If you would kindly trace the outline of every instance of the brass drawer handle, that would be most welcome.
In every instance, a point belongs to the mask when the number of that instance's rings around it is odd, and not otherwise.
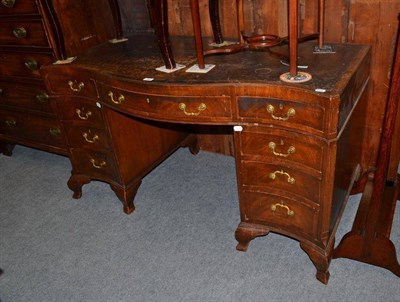
[[[282,121],[286,121],[291,117],[295,116],[296,112],[294,108],[289,108],[289,109],[286,114],[286,117],[275,116],[274,114],[275,112],[275,107],[273,105],[269,104],[267,106],[267,110],[270,114],[273,119]]]
[[[0,95],[3,95],[4,91],[4,90],[0,88]]]
[[[198,106],[197,110],[199,111],[195,112],[187,112],[186,109],[187,107],[185,103],[179,103],[179,109],[183,111],[185,115],[192,116],[198,116],[201,112],[202,111],[206,110],[207,108],[206,104],[202,103]]]
[[[268,146],[272,151],[275,156],[285,157],[285,158],[292,154],[296,152],[296,148],[294,146],[290,146],[288,149],[286,154],[285,154],[278,152],[275,151],[276,145],[276,143],[272,142],[269,142]]]
[[[279,174],[287,176],[288,180],[287,179],[288,183],[293,184],[295,183],[295,179],[288,174],[289,173],[282,171],[284,170],[277,170],[277,171],[270,173],[269,176],[270,179],[274,180],[276,179],[276,175]]]
[[[1,0],[1,2],[5,7],[9,7],[9,8],[14,6],[16,1],[17,0]]]
[[[283,208],[287,210],[287,215],[289,216],[293,216],[295,215],[294,211],[289,208],[288,206],[283,204],[283,202],[279,203],[276,204],[272,205],[271,204],[271,209],[274,213],[277,209],[277,207]]]
[[[83,107],[81,111],[81,109],[76,109],[76,112],[79,118],[83,120],[87,120],[92,114],[92,112],[90,111],[86,111],[88,112],[84,113],[85,109]]]
[[[125,96],[121,94],[119,96],[116,100],[114,97],[114,95],[112,91],[109,91],[108,95],[113,103],[118,104],[118,105],[125,101]]]
[[[16,38],[21,39],[26,38],[27,34],[27,32],[25,28],[23,27],[20,27],[13,29],[13,33]]]
[[[5,121],[6,125],[9,127],[15,127],[17,126],[17,122],[13,119],[9,119]]]
[[[30,59],[24,62],[25,67],[31,70],[37,70],[39,66],[37,61],[33,59]]]
[[[40,92],[40,93],[36,95],[36,98],[39,102],[44,103],[48,102],[49,101],[49,97],[47,93],[43,92]]]
[[[76,80],[72,81],[70,80],[69,82],[68,80],[68,85],[72,91],[76,92],[80,92],[84,87],[84,83],[83,82],[79,82],[79,84]]]
[[[103,161],[98,164],[97,164],[95,159],[92,158],[90,161],[93,167],[97,169],[99,169],[103,168],[106,164],[106,163],[107,162]]]
[[[90,143],[95,143],[99,138],[99,136],[95,134],[95,135],[92,136],[92,138],[89,138],[90,130],[89,133],[85,132],[82,135],[87,142]]]
[[[50,127],[49,131],[51,135],[56,136],[60,136],[61,132],[61,130],[59,128],[55,127],[51,128]]]

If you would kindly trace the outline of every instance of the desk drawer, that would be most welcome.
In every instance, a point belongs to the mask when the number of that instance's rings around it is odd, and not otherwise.
[[[33,78],[40,78],[39,68],[44,65],[53,63],[53,58],[52,54],[35,53],[23,52],[0,52],[0,73],[4,76],[26,77]]]
[[[161,120],[174,121],[199,122],[209,122],[225,120],[230,120],[231,114],[230,98],[222,96],[216,97],[202,96],[204,97],[186,96],[175,96],[151,95],[129,92],[113,88],[103,85],[99,85],[100,101],[116,109],[142,117],[147,118],[153,118]]]
[[[296,132],[267,127],[244,127],[243,131],[239,133],[240,137],[240,151],[242,156],[248,156],[259,161],[265,161],[271,163],[295,164],[312,168],[313,170],[321,172],[323,167],[323,159],[325,143],[322,141],[312,136],[296,133]]]
[[[64,135],[61,130],[59,123],[56,119],[49,118],[16,112],[2,110],[0,113],[0,133],[4,134],[4,135],[21,139],[25,139],[32,142],[58,147],[65,147]]]
[[[74,174],[84,174],[90,176],[91,178],[103,180],[108,181],[119,181],[119,176],[116,169],[114,156],[110,153],[106,153],[91,151],[79,148],[70,148],[70,156],[72,163]]]
[[[64,95],[86,97],[90,97],[97,98],[97,90],[94,81],[83,76],[76,75],[75,73],[71,73],[71,75],[65,74],[58,76],[51,75],[50,78],[46,73],[44,76],[50,90],[52,94],[59,95]]]
[[[266,193],[245,191],[242,195],[241,207],[242,215],[248,223],[263,224],[274,228],[278,230],[283,230],[290,234],[293,234],[301,236],[306,236],[312,239],[314,238],[318,238],[318,225],[320,206],[317,204],[311,202],[296,200]]]
[[[301,171],[301,170],[281,165],[268,164],[261,162],[243,161],[241,162],[242,170],[242,177],[243,185],[248,187],[280,191],[282,195],[290,197],[296,195],[319,204],[321,187],[321,180],[315,177]]]
[[[64,125],[67,136],[68,143],[70,147],[80,147],[93,150],[100,151],[106,151],[112,148],[108,138],[108,132],[104,130],[90,127],[82,126],[71,123],[64,123]]]
[[[0,44],[4,46],[28,46],[49,47],[49,45],[42,20],[17,20],[15,21],[4,21],[0,22]]]
[[[51,105],[50,100],[47,94],[44,86],[40,84],[35,84],[16,82],[0,81],[0,105],[10,106],[17,107],[21,109],[25,109],[38,111],[42,112],[53,113]]]
[[[269,98],[247,97],[238,97],[238,108],[239,118],[246,119],[246,121],[250,121],[274,124],[295,129],[303,129],[305,130],[314,129],[320,132],[324,131],[325,117],[325,109],[321,106],[275,99]]]
[[[38,8],[36,4],[36,0],[0,0],[0,15],[8,15],[29,14],[39,14]]]
[[[104,123],[101,109],[95,105],[95,101],[85,99],[77,97],[66,97],[64,98],[60,98],[57,102],[61,116],[64,121],[79,121],[88,125],[99,128],[104,128]]]

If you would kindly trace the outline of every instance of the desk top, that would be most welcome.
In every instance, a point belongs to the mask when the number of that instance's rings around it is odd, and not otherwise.
[[[87,70],[108,78],[116,78],[126,81],[143,82],[143,78],[155,78],[150,84],[159,85],[171,84],[180,85],[210,85],[214,84],[234,86],[247,85],[275,85],[293,87],[309,92],[314,93],[315,89],[325,89],[324,97],[340,95],[349,80],[370,49],[368,46],[352,44],[338,44],[334,45],[336,53],[332,54],[313,54],[312,49],[314,41],[299,44],[299,65],[307,65],[308,69],[303,69],[312,75],[313,79],[307,83],[297,84],[287,84],[279,80],[279,76],[288,71],[289,67],[284,65],[281,61],[288,61],[288,45],[277,47],[266,50],[252,50],[231,54],[215,55],[207,56],[205,60],[206,64],[216,64],[215,68],[205,74],[189,73],[184,71],[196,63],[193,37],[172,37],[172,45],[177,63],[185,65],[186,68],[170,73],[164,73],[154,69],[163,65],[163,63],[154,35],[135,35],[128,37],[129,41],[115,44],[108,43],[95,47],[77,58],[70,66],[74,68]]]

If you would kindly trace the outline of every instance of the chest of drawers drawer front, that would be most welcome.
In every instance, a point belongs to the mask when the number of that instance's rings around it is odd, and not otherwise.
[[[299,201],[292,199],[265,193],[247,191],[243,193],[243,200],[241,205],[242,213],[248,223],[265,224],[278,230],[284,230],[288,234],[294,234],[303,238],[305,236],[311,239],[318,237],[318,224],[320,208],[319,205],[311,202],[303,201]]]
[[[5,76],[10,76],[36,78],[40,78],[39,69],[42,65],[49,64],[53,63],[53,56],[50,54],[37,53],[19,52],[0,52],[0,73]]]
[[[70,155],[75,175],[76,174],[81,174],[90,175],[94,179],[99,179],[109,181],[115,181],[119,179],[119,177],[116,169],[114,156],[112,154],[92,151],[80,148],[70,148]]]
[[[243,97],[239,97],[238,102],[238,107],[239,118],[250,121],[267,123],[297,129],[311,130],[314,129],[320,132],[324,130],[325,116],[325,108],[315,105],[293,102],[269,98]]]
[[[24,113],[1,110],[0,113],[0,133],[10,136],[22,139],[51,146],[61,147],[65,147],[65,142],[63,132],[62,134],[59,122],[55,119],[42,117]]]
[[[301,171],[301,170],[279,165],[267,164],[262,162],[242,161],[243,184],[247,186],[262,188],[270,190],[279,190],[283,196],[291,196],[296,195],[318,203],[320,198],[321,182],[319,179]]]
[[[46,80],[51,92],[54,94],[59,95],[77,96],[84,97],[90,97],[97,98],[97,90],[94,81],[83,77],[81,78],[75,75],[67,76],[69,75],[63,75],[58,77],[54,76],[49,77],[45,75],[45,80]]]
[[[225,96],[215,97],[210,97],[206,96],[202,97],[180,96],[180,97],[156,95],[149,95],[125,91],[116,89],[101,85],[99,85],[100,101],[118,110],[123,110],[138,116],[173,121],[192,121],[197,122],[206,121],[225,120],[230,119],[232,115],[230,102],[230,98]]]
[[[36,0],[0,0],[0,15],[5,15],[34,14],[38,14],[39,12],[36,2]]]
[[[53,113],[49,97],[43,85],[37,84],[24,83],[16,82],[0,81],[0,105],[16,107],[31,110],[50,113],[54,114]]]
[[[19,20],[17,21],[4,21],[0,22],[0,44],[4,46],[27,46],[48,47],[49,45],[45,31],[44,26],[41,20]]]
[[[108,132],[102,129],[87,127],[69,123],[65,122],[64,125],[67,137],[69,147],[80,147],[100,151],[106,151],[110,149],[110,144],[108,138]]]
[[[293,132],[265,127],[253,127],[248,130],[246,126],[240,134],[241,156],[250,156],[255,159],[270,162],[281,162],[286,164],[295,163],[302,166],[306,166],[318,171],[322,171],[324,148],[325,144],[321,141],[313,137]]]
[[[65,121],[76,121],[81,122],[94,127],[102,128],[104,124],[101,109],[97,107],[94,101],[89,101],[82,98],[66,97],[64,98],[59,98],[58,105],[61,118]]]

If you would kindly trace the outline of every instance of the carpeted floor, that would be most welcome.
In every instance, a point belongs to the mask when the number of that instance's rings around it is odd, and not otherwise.
[[[274,234],[253,240],[247,253],[235,251],[234,230],[239,222],[238,199],[236,189],[234,158],[203,152],[194,157],[185,149],[180,149],[145,178],[135,200],[136,211],[129,216],[122,213],[122,206],[108,185],[100,182],[93,182],[85,186],[81,200],[74,200],[66,184],[71,168],[67,158],[19,146],[11,157],[0,155],[0,268],[4,271],[0,278],[0,298],[1,302],[126,301],[304,301],[400,301],[400,279],[387,270],[344,259],[333,260],[330,267],[331,277],[327,287],[316,280],[314,266],[295,240]],[[359,195],[350,199],[338,231],[337,243],[350,228],[358,205]],[[393,228],[392,240],[400,251],[400,207],[398,203]]]

